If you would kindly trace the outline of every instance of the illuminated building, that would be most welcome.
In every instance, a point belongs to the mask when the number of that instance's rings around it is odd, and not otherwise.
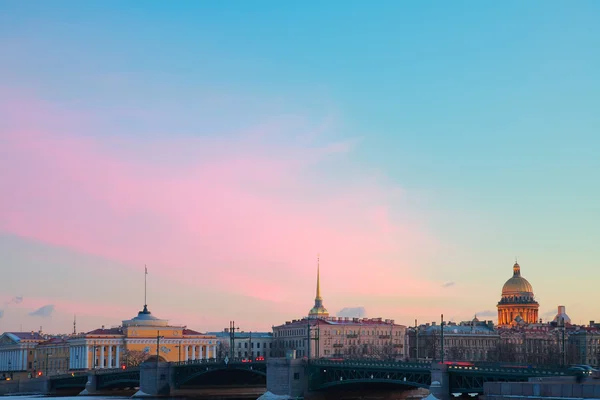
[[[502,291],[501,299],[497,305],[498,313],[498,327],[505,327],[520,324],[532,324],[538,322],[538,315],[539,303],[535,300],[532,285],[522,276],[519,264],[515,262],[513,269],[513,275],[504,285]]]
[[[160,319],[152,315],[145,304],[143,309],[136,317],[122,322],[122,326],[107,329],[103,327],[69,339],[71,370],[118,368],[129,365],[135,365],[150,357],[158,357],[159,361],[175,362],[216,358],[218,341],[215,336],[203,334],[180,326],[169,325],[167,320]]]
[[[323,305],[320,289],[320,267],[318,262],[316,295],[313,308],[309,312],[308,317],[297,320],[289,321],[282,325],[273,327],[273,356],[281,357],[286,355],[287,351],[292,350],[296,351],[296,357],[308,357],[309,345],[311,358],[334,358],[338,357],[382,359],[398,359],[404,357],[404,346],[406,326],[395,324],[394,320],[378,318],[370,318],[330,317],[328,311]],[[310,328],[310,345],[308,342]]]

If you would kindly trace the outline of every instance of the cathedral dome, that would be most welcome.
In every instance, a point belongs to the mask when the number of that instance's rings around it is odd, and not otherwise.
[[[513,275],[504,285],[502,289],[502,296],[533,296],[533,289],[530,283],[524,278],[520,274],[520,267],[518,263],[515,263],[513,267]]]

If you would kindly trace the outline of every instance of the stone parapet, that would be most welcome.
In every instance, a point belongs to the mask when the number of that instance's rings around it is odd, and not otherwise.
[[[580,383],[565,381],[545,381],[540,382],[488,382],[484,384],[484,395],[486,399],[501,400],[510,399],[514,400],[523,399],[567,398],[592,399],[600,399],[600,384],[592,381]]]

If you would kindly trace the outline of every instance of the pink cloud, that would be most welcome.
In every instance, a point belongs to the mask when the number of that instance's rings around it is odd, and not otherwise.
[[[407,250],[429,248],[435,244],[411,209],[402,206],[403,191],[379,177],[361,175],[327,178],[316,172],[323,161],[341,164],[348,162],[342,155],[352,149],[353,141],[305,145],[286,145],[286,135],[304,136],[284,122],[249,130],[236,135],[186,137],[166,135],[149,139],[131,135],[92,136],[84,133],[99,117],[92,114],[75,114],[30,98],[15,100],[4,97],[1,101],[0,120],[0,190],[3,194],[0,210],[0,231],[115,260],[140,268],[145,263],[162,268],[160,274],[178,275],[181,283],[193,282],[198,290],[219,288],[223,293],[244,293],[266,302],[298,304],[297,312],[306,308],[307,296],[312,297],[317,252],[321,252],[323,279],[330,293],[352,292],[361,295],[395,293],[409,281],[411,293],[417,294],[433,286],[421,279]]]

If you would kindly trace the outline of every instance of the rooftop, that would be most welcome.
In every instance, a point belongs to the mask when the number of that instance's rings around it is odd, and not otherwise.
[[[286,323],[278,326],[278,327],[289,326],[306,326],[309,320],[312,325],[320,324],[331,325],[342,325],[379,326],[384,325],[401,327],[404,325],[395,324],[394,320],[379,318],[360,318],[338,317],[322,317],[320,318],[305,318],[298,320],[286,321]]]

